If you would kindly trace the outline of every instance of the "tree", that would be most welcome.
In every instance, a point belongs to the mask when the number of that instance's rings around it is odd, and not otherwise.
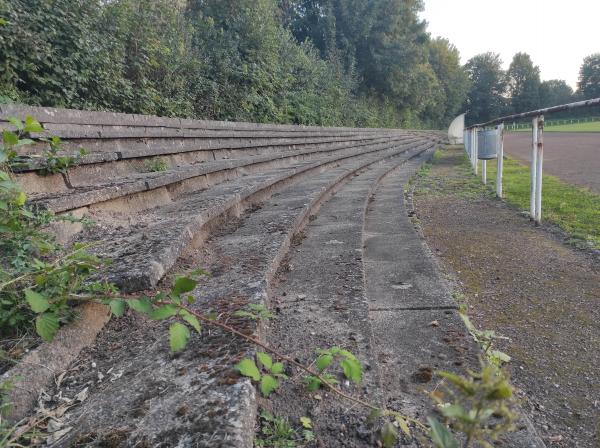
[[[514,56],[507,73],[508,89],[512,111],[518,113],[538,109],[540,104],[540,98],[539,89],[541,84],[539,67],[534,65],[529,55],[521,52]]]
[[[439,38],[432,40],[429,44],[429,62],[443,90],[445,98],[436,106],[439,111],[439,123],[446,126],[457,114],[465,101],[469,86],[469,79],[466,71],[460,64],[460,56],[458,50],[446,39]]]
[[[426,23],[419,19],[418,14],[422,7],[422,1],[416,0],[279,0],[285,14],[293,16],[285,19],[298,41],[311,40],[325,58],[341,65],[348,75],[357,74],[359,92],[364,95],[377,96],[381,101],[393,103],[401,114],[410,120],[422,114],[439,95],[440,86],[428,62]]]
[[[545,108],[568,103],[573,101],[573,89],[563,80],[548,80],[541,83],[539,91],[540,97],[540,107]]]
[[[578,92],[584,99],[588,99],[600,97],[600,53],[595,53],[585,58],[579,72]]]
[[[471,83],[471,87],[467,96],[466,108],[468,112],[467,118],[468,122],[472,124],[487,121],[500,115],[505,111],[506,101],[504,95],[506,91],[506,77],[499,54],[487,52],[475,56],[468,61],[465,67]]]

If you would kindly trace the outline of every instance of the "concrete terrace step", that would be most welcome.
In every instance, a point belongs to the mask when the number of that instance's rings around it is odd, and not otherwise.
[[[302,151],[277,153],[270,155],[259,155],[241,159],[219,160],[210,162],[191,164],[160,172],[140,173],[124,173],[120,176],[107,182],[97,175],[85,176],[72,169],[69,175],[70,188],[65,187],[57,191],[30,194],[31,201],[38,206],[58,212],[62,212],[149,190],[171,185],[202,176],[205,177],[205,182],[200,184],[204,189],[215,183],[216,178],[230,179],[238,176],[241,171],[245,173],[291,163],[310,158],[318,158],[334,154],[342,155],[351,152],[369,151],[384,144],[395,144],[415,142],[418,138],[404,137],[395,139],[378,139],[368,143],[359,145],[349,145],[345,143],[332,148],[327,147]],[[109,165],[106,169],[111,170]]]
[[[103,236],[97,250],[99,254],[114,259],[109,269],[108,279],[116,284],[124,291],[144,290],[152,287],[162,278],[189,245],[199,245],[211,228],[219,224],[219,218],[238,215],[246,207],[266,200],[275,192],[290,184],[310,177],[329,166],[341,164],[352,169],[353,165],[363,160],[380,160],[409,149],[411,144],[403,146],[378,148],[366,153],[362,152],[341,157],[337,156],[314,162],[305,162],[289,167],[277,169],[269,172],[245,176],[241,178],[219,184],[207,190],[183,195],[174,202],[148,211],[135,219],[136,224],[125,230],[121,227],[104,227],[102,231]],[[430,142],[420,144],[417,148],[430,147]],[[84,235],[84,239],[92,239],[91,235]]]
[[[93,351],[90,355],[98,364],[99,370],[111,368],[123,375],[114,382],[91,386],[90,398],[67,415],[68,422],[77,422],[73,430],[57,446],[71,446],[77,440],[85,440],[93,434],[93,440],[99,446],[116,432],[120,434],[121,446],[133,446],[141,442],[150,446],[251,447],[256,413],[256,398],[254,388],[248,379],[236,377],[231,364],[252,349],[245,344],[215,331],[194,337],[187,351],[176,359],[170,356],[163,341],[148,342],[165,330],[154,324],[149,335],[147,323],[127,327],[127,334],[105,334],[111,341],[126,337],[132,342],[125,346],[115,347],[108,360]],[[321,204],[358,173],[379,162],[394,165],[417,155],[433,145],[427,144],[420,148],[414,147],[404,152],[396,151],[344,162],[327,170],[320,171],[281,190],[259,209],[245,215],[234,231],[213,237],[205,248],[215,256],[209,268],[214,274],[193,293],[199,299],[195,306],[220,312],[230,311],[247,303],[267,303],[271,279],[290,246],[292,238],[318,210]],[[75,389],[86,380],[85,373],[73,383],[65,382],[64,393],[72,396],[71,386]]]
[[[56,136],[63,138],[63,148],[68,152],[84,147],[92,153],[80,160],[83,164],[188,152],[233,149],[293,147],[300,145],[321,144],[342,141],[354,141],[403,134],[407,131],[345,128],[330,128],[265,125],[244,123],[213,122],[194,120],[185,120],[100,112],[91,112],[6,105],[0,107],[0,129],[11,127],[5,120],[14,116],[22,118],[30,114],[41,122],[47,130],[31,135],[37,138]],[[23,149],[33,153],[40,152],[46,145],[41,142]]]

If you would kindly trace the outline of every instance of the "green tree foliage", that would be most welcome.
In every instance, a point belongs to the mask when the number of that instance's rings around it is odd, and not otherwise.
[[[463,100],[454,80],[442,79],[461,70],[457,57],[446,58],[430,48],[424,22],[418,19],[421,1],[379,0],[157,0],[150,2],[139,0],[0,0],[0,46],[0,97],[32,104],[214,119],[307,124],[375,126],[441,126]]]
[[[579,72],[578,92],[583,99],[588,99],[600,97],[600,53],[595,53],[585,58]]]
[[[438,113],[437,121],[450,122],[460,111],[470,85],[470,82],[466,72],[460,65],[460,58],[458,50],[446,39],[438,38],[431,41],[429,45],[429,61],[443,90],[444,100],[438,103],[435,108]],[[430,113],[434,114],[434,110]]]
[[[540,84],[539,92],[540,98],[540,107],[544,108],[568,103],[574,101],[574,93],[572,88],[563,80],[550,80],[544,81]]]
[[[426,23],[419,19],[418,13],[422,7],[421,1],[379,0],[279,0],[286,22],[299,41],[311,40],[323,57],[335,64],[350,75],[357,75],[359,92],[390,102],[407,121],[419,121],[428,125],[446,125],[464,101],[466,91],[464,70],[460,65],[457,50],[446,41],[430,43],[430,39],[426,31]]]
[[[534,66],[530,56],[528,54],[520,52],[514,56],[507,73],[508,90],[510,95],[512,112],[517,113],[533,110],[539,108],[540,102],[540,71],[538,66]]]
[[[482,54],[476,55],[467,62],[466,67],[467,72],[471,81],[471,87],[468,94],[466,107],[468,110],[467,120],[471,124],[483,122],[499,116],[505,109],[506,105],[506,101],[504,96],[506,91],[506,77],[499,54],[488,52]]]

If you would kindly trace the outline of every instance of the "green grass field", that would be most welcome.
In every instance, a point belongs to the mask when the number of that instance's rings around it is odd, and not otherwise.
[[[542,220],[558,225],[570,235],[573,243],[587,242],[596,248],[600,248],[600,196],[587,190],[570,185],[551,175],[543,175],[542,204]],[[528,167],[514,159],[508,158],[504,161],[503,185],[505,201],[521,210],[529,210],[530,190],[530,172]],[[496,160],[487,163],[488,173],[488,186],[495,189],[496,165]]]
[[[600,121],[595,121],[593,122],[577,123],[571,124],[551,126],[545,126],[544,131],[547,132],[600,132]],[[527,129],[519,129],[511,132],[531,132],[531,128]]]

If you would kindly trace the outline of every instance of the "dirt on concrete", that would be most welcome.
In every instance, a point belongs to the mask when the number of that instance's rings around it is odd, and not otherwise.
[[[594,192],[600,194],[600,133],[581,133],[545,132],[544,137],[544,171],[574,185],[589,189]],[[531,132],[514,132],[504,134],[504,149],[506,153],[526,163],[531,161]]]
[[[432,165],[415,179],[414,196],[417,215],[430,248],[438,256],[448,275],[454,277],[464,297],[456,296],[463,300],[474,323],[481,329],[491,329],[511,339],[500,343],[499,348],[511,356],[510,369],[513,383],[525,393],[526,398],[523,408],[530,416],[539,433],[549,447],[600,447],[600,290],[600,263],[588,254],[565,245],[557,233],[534,227],[527,218],[496,198],[471,174],[462,149],[450,149],[440,153]]]

